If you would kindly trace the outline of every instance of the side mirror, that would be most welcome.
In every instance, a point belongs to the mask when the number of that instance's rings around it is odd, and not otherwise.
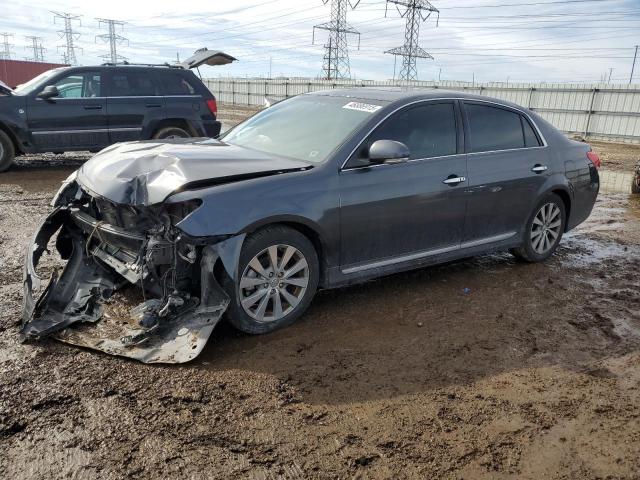
[[[403,143],[391,140],[376,140],[371,146],[369,150],[369,161],[374,164],[392,164],[405,162],[409,160],[410,156],[409,148]]]
[[[59,92],[56,86],[54,85],[49,85],[44,88],[37,96],[38,98],[45,99],[50,99],[59,96]]]

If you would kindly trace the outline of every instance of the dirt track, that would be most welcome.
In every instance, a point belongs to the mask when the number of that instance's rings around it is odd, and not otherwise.
[[[640,478],[640,200],[622,196],[602,196],[590,221],[564,238],[560,252],[544,265],[517,264],[508,254],[488,255],[448,265],[394,276],[351,288],[320,293],[306,316],[294,326],[267,336],[247,337],[223,324],[198,360],[181,367],[148,366],[52,342],[20,344],[17,337],[21,297],[22,250],[58,184],[82,159],[71,157],[50,166],[29,159],[2,177],[0,189],[0,442],[0,478],[161,478],[434,478]]]

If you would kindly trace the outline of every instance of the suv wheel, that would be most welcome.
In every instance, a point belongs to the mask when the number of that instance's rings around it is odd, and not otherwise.
[[[535,208],[527,223],[523,237],[523,246],[511,250],[511,253],[519,259],[529,262],[540,262],[545,260],[551,256],[557,248],[564,232],[566,223],[566,212],[563,200],[557,195],[551,193],[542,198]]]
[[[312,243],[298,231],[282,226],[271,226],[257,232],[247,238],[241,252],[236,283],[226,278],[225,288],[231,300],[228,311],[229,322],[243,332],[254,334],[267,333],[291,324],[303,314],[311,303],[318,285],[319,275],[319,264],[317,254]]]
[[[193,136],[190,133],[183,129],[178,127],[166,127],[159,130],[154,134],[153,139],[166,139],[185,138],[189,138]]]
[[[12,164],[14,159],[15,153],[15,149],[13,143],[9,137],[4,131],[0,130],[0,172],[6,171]]]

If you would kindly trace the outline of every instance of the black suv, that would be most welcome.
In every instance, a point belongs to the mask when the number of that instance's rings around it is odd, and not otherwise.
[[[220,131],[220,123],[216,119],[217,108],[215,97],[190,69],[204,64],[215,65],[230,63],[236,59],[221,52],[213,52],[202,48],[191,58],[179,65],[104,64],[100,66],[66,67],[48,71],[13,90],[0,86],[0,172],[9,168],[15,155],[25,153],[78,151],[82,150],[97,151],[114,143],[134,140],[185,137],[216,137]]]

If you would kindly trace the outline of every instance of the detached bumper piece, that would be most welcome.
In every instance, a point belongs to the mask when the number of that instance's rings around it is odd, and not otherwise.
[[[109,354],[132,358],[145,363],[185,363],[199,355],[228,305],[229,298],[213,276],[214,267],[218,258],[217,245],[194,246],[186,243],[175,229],[165,228],[148,235],[133,233],[97,220],[78,209],[63,207],[56,209],[41,223],[27,251],[24,274],[24,294],[22,336],[35,339],[50,336],[67,343],[99,350]],[[57,232],[56,248],[66,264],[60,273],[54,270],[46,286],[35,270],[48,244]],[[134,292],[142,301],[128,310],[116,309],[116,315],[107,307],[118,290]]]

